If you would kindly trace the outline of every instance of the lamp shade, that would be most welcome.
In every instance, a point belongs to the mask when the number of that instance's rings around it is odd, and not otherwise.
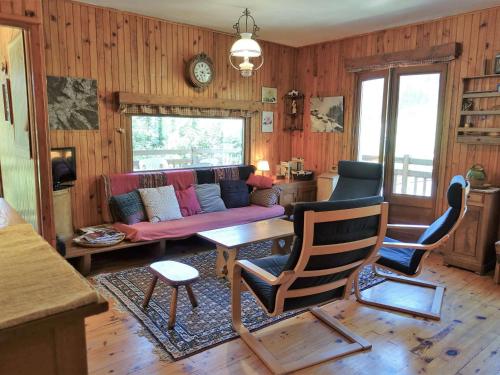
[[[269,171],[270,169],[269,164],[267,160],[259,160],[257,163],[257,167],[256,165],[257,170],[262,171]]]
[[[262,53],[261,47],[256,40],[252,39],[252,33],[240,33],[240,39],[236,40],[233,44],[230,50],[230,55],[238,57],[248,57],[246,58],[255,57],[259,57]]]

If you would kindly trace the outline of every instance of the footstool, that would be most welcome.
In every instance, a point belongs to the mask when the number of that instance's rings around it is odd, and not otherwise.
[[[148,267],[148,271],[152,273],[153,277],[152,281],[143,303],[143,307],[147,308],[149,302],[157,282],[159,278],[166,284],[173,288],[172,293],[170,307],[170,315],[168,325],[168,329],[172,329],[175,325],[178,290],[178,287],[183,285],[185,286],[191,303],[194,308],[198,305],[196,298],[190,285],[199,279],[199,272],[194,268],[188,265],[173,261],[162,261],[153,263]]]

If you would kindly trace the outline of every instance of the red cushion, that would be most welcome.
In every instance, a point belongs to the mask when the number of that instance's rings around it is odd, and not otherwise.
[[[246,182],[248,186],[249,185],[255,187],[258,189],[267,189],[272,187],[272,182],[273,182],[271,178],[264,176],[259,176],[252,173],[249,177]]]
[[[198,200],[193,185],[184,190],[179,190],[175,191],[181,212],[182,216],[185,217],[201,213],[201,208]]]

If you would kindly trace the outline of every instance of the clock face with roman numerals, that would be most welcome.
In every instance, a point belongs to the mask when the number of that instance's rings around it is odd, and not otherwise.
[[[213,81],[214,77],[214,70],[212,62],[208,56],[202,53],[193,57],[188,63],[186,67],[187,79],[193,86],[202,88],[207,86]]]
[[[194,75],[197,80],[203,83],[205,83],[209,82],[212,78],[212,71],[210,67],[206,62],[202,61],[199,62],[194,65]]]

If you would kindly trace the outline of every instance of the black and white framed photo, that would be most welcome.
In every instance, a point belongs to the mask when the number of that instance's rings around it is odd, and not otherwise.
[[[271,111],[263,111],[262,114],[262,132],[265,133],[272,133],[273,131],[273,127],[274,113]]]
[[[49,123],[50,129],[55,130],[99,130],[98,108],[97,81],[92,79],[68,77],[63,77],[47,76],[48,105]]]
[[[344,132],[344,115],[343,111],[344,96],[338,96],[336,97],[312,97],[310,100],[310,110],[311,128],[312,132]]]

